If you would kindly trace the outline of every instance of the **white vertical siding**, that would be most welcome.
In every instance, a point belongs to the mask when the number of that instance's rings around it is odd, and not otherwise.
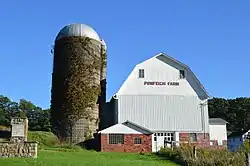
[[[218,140],[218,143],[224,141],[222,140],[227,140],[227,132],[226,125],[209,125],[210,140]]]
[[[118,124],[128,120],[132,121],[151,130],[156,131],[170,131],[203,132],[203,127],[208,132],[208,123],[207,109],[204,109],[205,112],[202,115],[201,111],[200,100],[197,96],[175,96],[153,95],[119,95],[118,98]]]

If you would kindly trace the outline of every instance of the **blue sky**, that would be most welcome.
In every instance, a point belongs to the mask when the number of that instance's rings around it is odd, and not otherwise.
[[[1,73],[0,88],[0,93],[18,102],[20,98],[24,98],[43,108],[49,108],[50,102],[52,63],[53,58],[50,53],[50,49],[58,32],[68,23],[85,23],[92,26],[106,42],[108,46],[108,52],[107,99],[116,92],[136,64],[153,56],[160,52],[164,52],[186,64],[191,68],[211,95],[217,97],[233,98],[243,96],[250,96],[250,65],[250,0],[237,1],[233,0],[218,0],[202,1],[198,0],[184,1],[157,0],[153,1],[148,0],[104,1],[88,0],[52,1],[47,0],[39,1],[11,1],[3,0],[0,6],[0,27],[1,32],[0,43],[0,69]]]

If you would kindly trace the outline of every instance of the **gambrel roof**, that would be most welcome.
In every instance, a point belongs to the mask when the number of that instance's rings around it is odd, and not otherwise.
[[[207,96],[205,97],[209,98],[210,96],[204,87],[196,76],[192,71],[190,68],[190,67],[183,63],[168,55],[163,53],[160,53],[156,55],[152,58],[156,58],[166,63],[167,63],[168,60],[172,61],[183,67],[185,69],[190,72],[195,81],[196,81],[203,91]]]
[[[168,55],[163,53],[160,53],[156,55],[151,58],[148,59],[138,64],[144,63],[144,62],[149,60],[155,58],[167,64],[169,64],[169,62],[174,62],[172,63],[176,64],[187,71],[188,72],[190,73],[191,78],[193,78],[197,84],[199,88],[200,88],[204,95],[205,96],[201,96],[205,98],[205,99],[210,98],[209,94],[208,93],[204,87],[199,80],[192,71],[187,65],[179,61]],[[122,88],[123,85],[124,87],[125,82],[120,88],[117,93],[119,94],[119,92]],[[125,83],[127,81],[126,79]]]

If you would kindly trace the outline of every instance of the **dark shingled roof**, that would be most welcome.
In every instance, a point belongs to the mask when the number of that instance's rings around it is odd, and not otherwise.
[[[150,130],[146,128],[135,123],[131,121],[127,120],[127,121],[121,124],[125,125],[129,127],[134,126],[141,129],[142,130],[143,130],[150,134],[152,134],[154,133]]]
[[[220,118],[210,118],[209,120],[209,124],[212,125],[224,125],[228,123],[228,122]]]
[[[232,133],[227,136],[229,137],[236,137],[241,136],[249,131],[250,130],[244,130],[242,131],[232,132]]]

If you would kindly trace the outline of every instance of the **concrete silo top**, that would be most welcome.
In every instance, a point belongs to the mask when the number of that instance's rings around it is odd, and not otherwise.
[[[85,24],[71,24],[69,25],[68,25],[61,29],[56,38],[56,40],[58,40],[64,37],[77,36],[89,37],[90,38],[98,41],[102,41],[101,40],[99,36],[95,30],[91,27]]]

